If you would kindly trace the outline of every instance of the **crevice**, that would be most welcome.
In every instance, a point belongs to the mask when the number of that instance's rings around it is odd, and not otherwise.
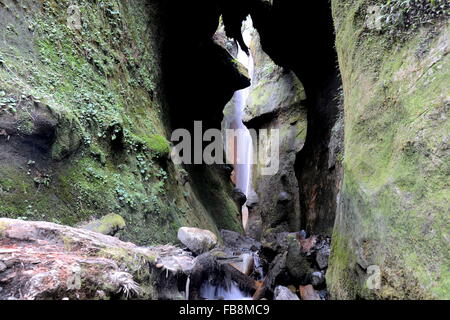
[[[262,48],[276,64],[294,72],[303,84],[307,97],[306,104],[308,112],[308,132],[304,147],[297,155],[295,170],[299,185],[301,210],[300,225],[311,234],[322,234],[331,235],[336,211],[336,201],[342,175],[340,164],[337,158],[342,151],[343,135],[343,122],[336,127],[337,120],[343,118],[342,102],[336,98],[341,94],[341,82],[335,47],[334,27],[330,4],[328,0],[304,1],[273,1],[271,5],[266,1],[250,0],[240,6],[234,1],[220,3],[224,14],[224,21],[229,35],[239,40],[236,30],[240,27],[243,19],[249,13],[260,35]],[[268,114],[252,121],[264,121]],[[333,129],[339,132],[332,141]],[[252,128],[258,124],[251,123]]]

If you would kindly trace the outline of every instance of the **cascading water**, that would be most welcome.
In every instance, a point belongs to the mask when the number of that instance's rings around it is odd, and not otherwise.
[[[231,129],[235,130],[236,134],[234,141],[225,141],[227,148],[226,147],[227,155],[234,165],[235,183],[237,188],[239,189],[248,197],[252,191],[251,180],[251,172],[253,161],[253,144],[252,137],[249,130],[243,123],[244,113],[250,93],[250,88],[246,88],[235,92],[233,99],[233,106],[232,113],[228,119],[229,126],[225,129]],[[240,290],[239,285],[228,279],[223,285],[213,285],[208,281],[203,284],[200,290],[201,297],[210,300],[251,300],[252,296]],[[262,277],[263,273],[256,253],[249,253],[241,256],[241,268],[243,273],[254,274],[255,269],[259,281]],[[254,71],[254,62],[251,54],[247,55],[238,44],[238,53],[237,60],[247,68],[249,73],[251,79]],[[249,46],[252,39],[253,24],[250,17],[248,17],[243,28],[243,35],[245,43]],[[247,225],[249,212],[245,203],[242,209],[242,222],[245,230]]]
[[[231,154],[233,155],[232,159],[235,166],[235,173],[236,187],[238,188],[248,197],[251,191],[251,168],[253,161],[253,145],[252,138],[249,131],[243,122],[244,112],[250,92],[250,88],[246,88],[235,92],[233,100],[234,102],[234,107],[230,129],[236,130],[237,134],[237,138],[232,144],[232,149]],[[247,55],[238,44],[238,53],[237,60],[247,68],[249,73],[250,78],[252,78],[254,67],[254,62],[251,53]],[[245,43],[249,46],[252,36],[253,25],[250,16],[246,21],[244,26],[243,35]],[[245,230],[248,220],[248,209],[245,203],[242,209],[242,222]]]
[[[201,290],[201,294],[204,299],[211,300],[252,300],[252,296],[245,293],[241,291],[236,283],[231,281],[223,286],[213,286],[208,283],[203,284]]]

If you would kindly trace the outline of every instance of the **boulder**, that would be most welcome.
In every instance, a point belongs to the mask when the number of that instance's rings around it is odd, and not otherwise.
[[[325,276],[323,272],[317,271],[318,272],[313,272],[310,276],[310,282],[312,286],[316,288],[319,287],[323,286],[325,283]]]
[[[255,240],[249,237],[244,236],[236,232],[227,230],[221,230],[221,236],[223,240],[225,246],[238,254],[248,252],[257,251],[261,249],[261,244]]]
[[[247,199],[246,195],[244,194],[242,190],[238,188],[234,188],[232,192],[232,197],[234,201],[235,201],[238,207],[238,208],[242,208],[242,206],[246,203]]]
[[[308,275],[313,272],[310,261],[308,261],[308,257],[306,253],[305,253],[301,244],[298,240],[296,235],[291,234],[287,237],[288,245],[288,249],[286,261],[286,266],[288,271],[290,275],[296,283],[304,283]]]
[[[174,247],[156,247],[146,248],[123,242],[116,238],[88,230],[68,227],[46,222],[31,222],[8,219],[0,219],[0,300],[63,300],[122,299],[161,299],[166,297],[164,290],[179,294],[177,283],[172,279],[178,279],[181,272],[186,277],[193,259],[189,254]],[[176,278],[174,273],[165,268],[167,259],[172,255],[179,255],[184,264],[177,263]],[[161,265],[157,269],[156,264]]]
[[[216,235],[210,231],[196,228],[181,227],[178,232],[178,239],[187,247],[193,252],[198,255],[206,252],[210,250],[216,246],[218,241]]]
[[[274,295],[274,300],[300,300],[299,297],[288,288],[283,286],[278,286],[275,288]]]
[[[301,300],[321,300],[321,298],[319,294],[315,291],[312,285],[308,285],[306,286],[300,286],[300,290]]]
[[[316,257],[316,261],[320,268],[320,269],[324,269],[328,267],[328,262],[330,255],[330,248],[323,248],[317,252]]]

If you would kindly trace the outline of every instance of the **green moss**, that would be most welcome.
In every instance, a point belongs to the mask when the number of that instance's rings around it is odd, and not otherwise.
[[[333,294],[332,299],[343,300],[354,299],[354,295],[355,279],[349,273],[349,267],[352,263],[351,258],[352,254],[347,244],[348,240],[343,238],[339,233],[335,231],[332,238],[332,246],[329,264],[330,266],[326,275],[327,283],[329,284],[330,290]]]
[[[415,299],[448,297],[443,288],[448,287],[443,278],[442,266],[450,264],[445,236],[449,231],[445,216],[449,209],[447,185],[448,169],[448,156],[444,154],[442,142],[447,135],[448,125],[442,117],[445,113],[445,103],[443,97],[447,95],[447,84],[450,79],[449,61],[440,49],[448,37],[449,27],[445,24],[421,28],[410,37],[393,41],[387,33],[368,31],[364,24],[367,1],[333,1],[333,11],[337,32],[337,48],[344,86],[345,100],[345,137],[344,182],[341,198],[344,206],[337,219],[335,246],[330,269],[330,285],[334,295],[344,297]],[[368,293],[357,274],[359,268],[352,259],[361,258],[357,255],[362,255],[372,263],[380,266],[383,273],[382,291]],[[362,243],[372,244],[361,252]],[[423,54],[424,42],[429,47]]]
[[[99,219],[101,220],[94,221],[84,226],[83,228],[99,233],[107,235],[112,235],[118,231],[124,229],[126,225],[125,221],[120,215],[114,214],[109,214]]]
[[[156,153],[161,156],[168,156],[170,152],[170,142],[164,137],[160,135],[154,134],[152,135],[147,136],[149,137],[143,137],[144,140],[148,149]]]
[[[209,207],[222,207],[221,197],[205,205],[199,201],[200,197],[185,197],[186,192],[193,194],[188,186],[182,187],[177,180],[177,172],[173,165],[165,159],[170,151],[170,144],[164,137],[169,128],[161,88],[160,25],[156,1],[129,3],[116,0],[78,2],[84,23],[81,30],[73,31],[66,27],[68,0],[52,1],[39,2],[27,1],[32,9],[26,11],[14,2],[2,18],[14,25],[18,35],[2,34],[6,45],[0,47],[0,87],[6,92],[12,92],[20,96],[32,96],[36,103],[48,106],[57,120],[56,136],[50,152],[51,159],[36,168],[52,176],[48,186],[37,186],[33,180],[35,172],[30,175],[20,164],[0,164],[0,212],[7,217],[49,221],[73,226],[114,212],[126,219],[127,225],[120,233],[121,239],[141,244],[176,242],[177,228],[193,221],[203,228],[214,229],[214,222],[209,213]],[[238,224],[229,194],[219,194],[227,203],[220,210],[225,227],[238,228]],[[26,112],[23,116],[23,133],[30,134],[34,129]],[[27,29],[32,26],[33,32]]]
[[[0,221],[0,238],[4,237],[4,234],[7,228],[7,226],[6,222]]]

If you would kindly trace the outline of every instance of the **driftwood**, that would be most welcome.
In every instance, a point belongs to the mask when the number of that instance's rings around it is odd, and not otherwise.
[[[256,281],[250,277],[246,275],[234,267],[228,264],[222,266],[226,274],[230,276],[232,281],[236,282],[240,289],[247,292],[253,294],[258,288]]]
[[[267,291],[267,286],[266,279],[262,280],[264,281],[257,282],[257,289],[254,294],[253,296],[253,300],[260,300],[264,298],[265,298]]]

